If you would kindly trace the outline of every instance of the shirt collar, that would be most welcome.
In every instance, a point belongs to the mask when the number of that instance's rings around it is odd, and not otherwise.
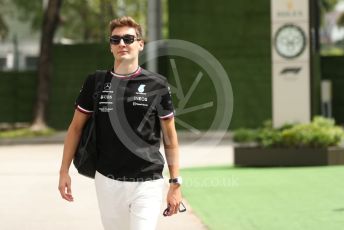
[[[127,74],[118,74],[113,71],[113,69],[109,72],[113,75],[112,76],[120,78],[132,78],[137,76],[141,74],[142,69],[139,65],[138,67],[134,72]]]

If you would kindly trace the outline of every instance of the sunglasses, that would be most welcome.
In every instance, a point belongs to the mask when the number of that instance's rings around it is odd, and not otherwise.
[[[182,203],[184,202],[180,202],[179,209],[178,207],[180,213],[181,212],[186,212],[186,208],[184,204]],[[170,207],[169,206],[164,210],[163,215],[163,216],[167,216],[170,210]]]
[[[131,44],[136,40],[137,41],[142,40],[139,38],[137,38],[133,35],[127,34],[123,36],[114,35],[110,37],[110,43],[114,45],[118,45],[123,38],[123,41],[126,45]]]

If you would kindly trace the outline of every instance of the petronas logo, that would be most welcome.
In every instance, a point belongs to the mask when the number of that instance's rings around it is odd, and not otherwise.
[[[146,85],[145,84],[141,84],[138,88],[138,92],[143,93],[144,91],[144,89]]]

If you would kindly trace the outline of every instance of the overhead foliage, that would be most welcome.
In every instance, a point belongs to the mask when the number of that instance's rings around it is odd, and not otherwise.
[[[328,12],[333,10],[335,6],[338,2],[338,0],[318,0],[320,3],[323,9]]]
[[[128,15],[132,16],[140,23],[144,23],[146,8],[146,1],[129,0],[123,1],[125,0],[91,0],[67,0],[63,6],[61,14],[62,16],[61,32],[64,37],[77,41],[84,42],[100,42],[105,41],[109,34],[108,30],[108,25],[111,19],[121,16]]]
[[[111,19],[125,15],[131,15],[140,23],[145,24],[145,18],[147,0],[145,0],[137,1],[139,0],[64,0],[61,10],[60,26],[59,29],[58,34],[62,37],[70,39],[75,42],[102,42],[107,38],[108,34],[107,28]],[[15,4],[16,8],[19,12],[19,19],[22,21],[30,21],[34,30],[40,30],[43,16],[44,1],[38,0],[29,1],[25,0],[12,0],[12,3]],[[0,19],[0,32],[1,30],[1,17]],[[2,1],[7,1],[5,0],[0,0],[0,7]]]
[[[0,41],[4,39],[8,34],[9,30],[4,18],[4,15],[9,13],[8,12],[4,6],[8,3],[8,0],[0,0]]]

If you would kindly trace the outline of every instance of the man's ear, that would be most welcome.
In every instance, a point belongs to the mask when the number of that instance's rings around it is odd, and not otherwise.
[[[144,47],[144,41],[142,40],[141,39],[139,51],[143,51]]]

